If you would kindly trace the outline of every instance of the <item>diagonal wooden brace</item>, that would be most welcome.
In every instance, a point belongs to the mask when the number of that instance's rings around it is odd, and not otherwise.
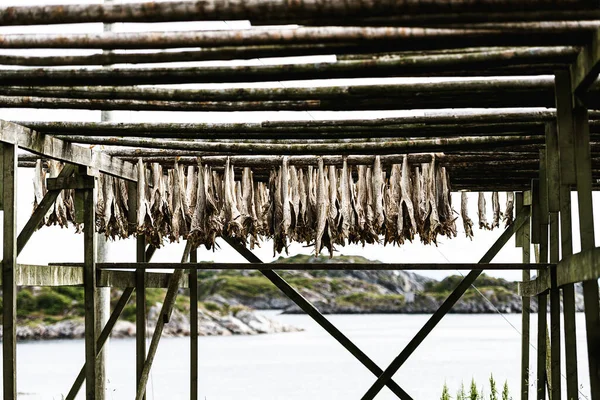
[[[473,270],[464,278],[450,295],[402,351],[393,361],[362,398],[362,400],[372,400],[386,384],[435,327],[461,297],[483,271],[483,269]],[[486,253],[479,262],[479,264],[485,264],[490,262],[520,227],[526,223],[529,218],[529,208],[525,207],[518,212],[518,216],[514,223],[509,226]]]
[[[332,336],[370,371],[377,376],[382,374],[383,370],[363,352],[347,337],[319,312],[317,308],[308,301],[273,270],[261,270],[260,272],[276,286],[314,320]],[[229,238],[223,239],[251,263],[261,264],[263,263],[257,256],[244,246],[238,242]],[[398,384],[390,379],[386,384],[390,390],[400,398],[406,400],[413,400]]]
[[[97,341],[97,347],[96,351],[97,355],[100,353],[112,330],[127,303],[132,295],[134,288],[126,288],[121,296],[104,328],[103,329]],[[74,400],[78,393],[85,379],[85,370],[86,364],[84,363],[74,383],[65,399],[68,400]]]

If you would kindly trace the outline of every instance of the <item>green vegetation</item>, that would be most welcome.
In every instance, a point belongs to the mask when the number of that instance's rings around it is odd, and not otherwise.
[[[484,393],[483,387],[479,391],[475,381],[472,377],[469,393],[465,392],[464,384],[462,382],[457,392],[456,400],[486,400]],[[491,373],[489,380],[489,400],[498,400],[498,393],[495,379]],[[502,400],[511,400],[507,381],[505,381],[502,393]],[[441,400],[450,400],[449,389],[445,381],[442,391]]]
[[[359,307],[364,305],[372,307],[383,306],[401,306],[404,304],[405,300],[404,296],[399,294],[381,294],[365,292],[359,292],[341,296],[336,299],[338,304],[343,305],[355,306]]]

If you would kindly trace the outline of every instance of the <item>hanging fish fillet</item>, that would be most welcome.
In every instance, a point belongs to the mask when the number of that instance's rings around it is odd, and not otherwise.
[[[34,199],[33,210],[35,211],[40,204],[43,198],[47,192],[46,185],[46,172],[43,167],[41,159],[38,159],[35,166],[33,183],[34,191]],[[46,224],[48,215],[52,211],[48,211],[40,223],[38,228]]]
[[[325,172],[322,158],[319,158],[318,163],[317,194],[317,223],[315,235],[315,253],[317,257],[320,254],[321,250],[326,247],[329,251],[331,258],[333,255],[333,245],[332,243],[328,217],[328,204],[327,197],[328,193],[327,188],[325,185]]]
[[[212,247],[213,251],[217,247],[215,239],[223,234],[224,226],[224,212],[219,208],[219,204],[216,199],[216,187],[213,181],[214,179],[221,180],[221,177],[210,169],[205,167],[204,172],[204,188],[206,199],[206,247],[210,249]]]
[[[288,189],[290,205],[291,209],[291,222],[289,235],[295,240],[297,240],[297,222],[299,217],[300,207],[299,180],[298,171],[295,166],[289,166],[289,185]]]
[[[489,230],[491,229],[486,217],[486,201],[483,192],[479,192],[478,203],[478,208],[479,228],[481,229],[485,229]]]
[[[154,222],[154,228],[150,236],[150,243],[156,247],[161,247],[164,237],[168,237],[171,233],[171,211],[168,201],[166,185],[166,178],[164,174],[161,165],[157,163],[152,163],[152,178],[153,182],[151,210],[151,215]]]
[[[241,222],[241,215],[237,207],[235,195],[235,184],[233,167],[230,164],[230,160],[228,156],[225,164],[224,191],[224,211],[225,233],[227,237],[238,239],[241,239],[245,242],[243,235],[243,228]]]
[[[500,210],[499,197],[499,196],[498,192],[493,192],[492,195],[492,202],[493,218],[491,226],[491,230],[492,229],[499,227],[500,219],[502,218],[502,214]]]
[[[385,214],[385,221],[384,244],[391,243],[396,244],[401,242],[399,235],[398,222],[399,206],[401,191],[400,185],[402,169],[400,164],[393,164],[391,168],[391,172],[388,185],[385,190],[384,196]]]
[[[198,179],[196,170],[194,166],[190,165],[187,169],[186,184],[186,201],[183,203],[186,207],[186,214],[190,221],[194,213],[195,208],[197,201],[198,183]]]
[[[308,206],[309,208],[308,199],[308,174],[305,175],[303,170],[299,168],[298,173],[298,215],[296,223],[296,241],[309,243],[314,235],[314,231],[308,221]]]
[[[243,225],[245,233],[249,238],[250,242],[250,248],[252,249],[257,245],[259,245],[259,241],[257,223],[257,216],[254,199],[254,185],[252,171],[247,167],[243,169],[241,189],[242,193],[240,207],[240,211],[244,220]]]
[[[372,173],[372,196],[374,217],[373,220],[373,229],[376,235],[384,234],[384,224],[385,220],[383,199],[385,183],[384,182],[384,174],[382,169],[380,156],[376,156],[374,161]]]
[[[349,239],[350,235],[351,217],[352,213],[351,196],[347,162],[347,158],[344,156],[340,179],[340,217],[337,225],[337,229],[339,238],[338,243],[345,245],[345,241]]]
[[[427,170],[427,175],[423,174],[426,180],[425,185],[426,194],[425,199],[425,216],[423,226],[423,234],[420,239],[426,244],[431,243],[437,244],[437,237],[441,232],[441,225],[438,212],[436,182],[436,175],[437,168],[435,156],[432,156],[432,160],[430,165]]]
[[[513,220],[514,204],[514,192],[507,192],[507,197],[506,208],[503,216],[503,220],[505,224],[506,228],[507,227],[512,224]]]
[[[152,235],[154,222],[152,218],[151,207],[146,196],[147,192],[146,190],[147,184],[146,180],[147,176],[146,172],[146,168],[141,158],[140,158],[137,165],[138,171],[137,194],[137,233],[144,235]]]
[[[198,161],[198,169],[196,187],[195,203],[193,208],[194,210],[190,224],[190,231],[188,235],[188,242],[191,244],[192,248],[196,248],[203,244],[208,249],[212,249],[212,243],[208,240],[207,229],[207,205],[204,178],[204,168],[200,159]]]
[[[332,240],[334,243],[338,243],[339,238],[337,229],[338,225],[339,213],[339,208],[337,176],[335,166],[331,165],[328,168],[328,178],[326,183],[328,190],[328,223],[330,230]]]
[[[450,185],[447,173],[445,167],[438,167],[437,174],[437,183],[436,187],[438,191],[438,212],[440,219],[441,228],[440,233],[450,238],[456,236],[456,217],[454,215],[454,211],[451,204],[451,198]]]
[[[289,199],[289,174],[288,157],[284,156],[282,160],[282,166],[280,167],[275,186],[275,206],[274,223],[275,227],[274,238],[274,255],[285,249],[286,255],[288,252],[288,234],[291,223],[291,207]]]
[[[462,219],[466,237],[472,240],[473,236],[473,222],[468,216],[468,194],[464,190],[461,194],[461,217]]]
[[[68,224],[67,213],[64,202],[64,191],[61,191],[56,200],[53,207],[51,207],[52,212],[47,215],[47,220],[46,225],[50,226],[53,225],[58,225],[65,228]],[[63,167],[62,163],[58,161],[52,160],[48,160],[48,172],[49,178],[56,178],[59,174]]]
[[[413,185],[410,178],[410,169],[408,163],[408,159],[407,155],[404,155],[400,180],[400,200],[398,204],[397,220],[398,237],[399,243],[402,244],[407,238],[411,243],[417,230],[417,221],[416,223],[413,201]]]

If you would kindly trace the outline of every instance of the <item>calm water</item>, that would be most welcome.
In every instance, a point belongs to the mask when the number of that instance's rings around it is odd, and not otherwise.
[[[281,321],[305,328],[305,332],[243,337],[200,337],[200,399],[212,400],[235,399],[359,399],[375,379],[365,368],[305,315],[281,315],[276,317]],[[492,374],[502,382],[507,379],[514,397],[518,397],[520,354],[520,336],[510,324],[520,328],[520,315],[507,315],[508,322],[498,315],[451,315],[446,317],[396,375],[396,381],[416,399],[437,399],[445,380],[453,393],[463,379],[466,385],[472,376],[481,384]],[[22,399],[60,399],[69,389],[83,362],[84,345],[81,339],[22,343],[18,345],[18,389]],[[334,315],[327,317],[384,369],[429,317],[425,315]],[[161,340],[148,390],[148,399],[188,399],[189,371],[189,341],[186,337]],[[134,397],[135,360],[134,341],[128,338],[110,341],[109,388],[108,399],[130,399]],[[588,395],[588,382],[584,373],[587,363],[583,356],[585,342],[583,314],[577,317],[578,328],[580,377],[584,394]],[[394,399],[393,394],[385,389],[377,399]],[[531,326],[535,328],[534,315]]]

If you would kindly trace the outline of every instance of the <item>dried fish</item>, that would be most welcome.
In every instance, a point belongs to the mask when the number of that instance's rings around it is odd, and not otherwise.
[[[326,247],[329,251],[330,257],[333,257],[333,246],[328,217],[327,190],[325,183],[325,173],[322,158],[319,158],[318,163],[317,194],[317,223],[315,235],[315,253],[317,257],[320,254],[321,250]]]
[[[33,210],[35,211],[40,204],[42,200],[47,192],[46,185],[46,172],[43,167],[41,158],[36,161],[33,183],[34,191],[34,199]],[[46,224],[48,216],[51,211],[49,211],[43,218],[40,224],[40,227]]]
[[[499,227],[500,219],[502,218],[502,214],[500,210],[499,197],[499,196],[498,192],[493,192],[492,195],[492,202],[493,218],[491,226],[491,229]]]
[[[417,230],[417,221],[416,223],[413,201],[413,193],[412,195],[413,186],[410,179],[410,169],[408,163],[408,157],[404,154],[400,182],[400,192],[401,196],[398,205],[397,220],[398,237],[399,243],[402,244],[406,239],[412,241]]]
[[[473,222],[468,216],[468,196],[467,192],[462,191],[461,194],[461,217],[462,219],[466,237],[472,240],[473,236]]]
[[[49,226],[54,225],[58,225],[62,227],[67,227],[68,223],[67,213],[64,202],[64,191],[61,191],[54,203],[54,207],[51,207],[51,212],[47,215],[46,224]],[[63,165],[61,162],[53,160],[48,160],[48,172],[49,178],[56,178],[59,174],[63,167]]]
[[[235,184],[233,167],[230,164],[229,156],[225,163],[224,192],[224,210],[225,234],[227,237],[244,240],[243,229],[241,222],[241,215],[237,207],[237,202],[235,194]]]
[[[372,221],[375,234],[384,234],[384,224],[385,220],[383,199],[384,195],[384,189],[385,185],[384,180],[384,174],[382,169],[380,156],[376,156],[374,161],[372,173],[372,187],[371,185],[373,210],[374,216]]]
[[[486,212],[486,201],[483,192],[479,192],[478,203],[478,211],[479,225],[479,229],[483,229],[490,230],[491,228],[488,222],[487,223]]]
[[[152,176],[153,184],[151,208],[151,215],[154,222],[154,228],[151,233],[150,238],[150,243],[156,247],[161,247],[164,237],[168,237],[171,233],[171,227],[172,215],[168,200],[165,178],[162,167],[157,163],[152,163]]]
[[[337,176],[335,166],[331,165],[328,168],[328,178],[326,183],[328,190],[328,223],[332,239],[335,243],[339,243],[339,239],[340,240],[337,228],[338,227],[339,209],[338,191]]]
[[[146,190],[147,184],[146,180],[147,176],[145,166],[141,158],[138,161],[137,203],[137,233],[144,235],[150,235],[152,234],[154,222],[152,218],[151,207],[146,196],[147,192]]]
[[[440,222],[437,203],[436,172],[436,159],[433,155],[431,163],[427,169],[427,175],[425,175],[425,167],[423,173],[426,194],[425,197],[425,208],[423,224],[423,228],[421,236],[421,240],[426,244],[432,243],[437,244],[437,236],[442,232],[442,226]]]
[[[385,221],[384,244],[391,243],[401,243],[400,233],[402,232],[398,228],[398,223],[399,205],[401,193],[401,181],[402,167],[398,164],[392,164],[389,182],[385,191],[384,203],[385,205]]]
[[[352,211],[351,198],[350,186],[347,162],[347,158],[343,157],[343,164],[340,177],[340,217],[337,224],[338,238],[337,242],[345,246],[345,241],[350,238],[350,231]]]
[[[514,206],[514,192],[507,192],[507,196],[506,207],[503,217],[503,221],[504,221],[506,227],[507,227],[512,224],[513,220]]]
[[[204,168],[200,159],[198,162],[198,172],[196,177],[197,181],[196,186],[195,204],[193,208],[194,212],[190,224],[190,231],[188,235],[188,242],[191,244],[192,248],[196,248],[203,244],[208,249],[212,249],[212,243],[208,242],[206,222],[207,224],[207,205],[204,178]]]

